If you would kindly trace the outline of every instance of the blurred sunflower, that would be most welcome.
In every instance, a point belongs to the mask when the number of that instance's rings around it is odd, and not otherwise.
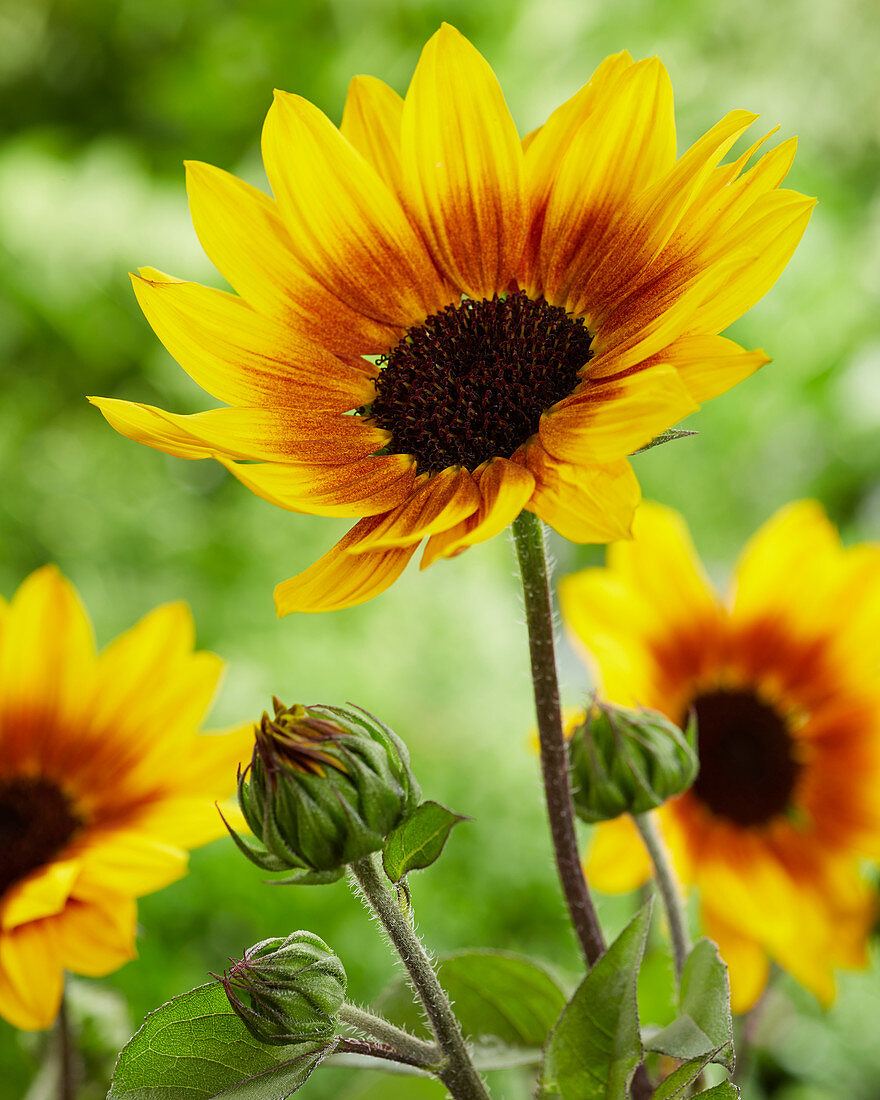
[[[645,503],[636,519],[634,541],[609,547],[607,568],[587,569],[560,581],[563,618],[595,668],[602,691],[612,701],[654,707],[682,725],[692,707],[698,719],[700,773],[691,790],[661,807],[658,818],[682,881],[699,889],[704,923],[729,965],[734,1010],[749,1009],[765,986],[771,958],[827,1003],[834,999],[834,968],[864,965],[867,937],[877,910],[875,892],[862,877],[861,860],[880,858],[880,633],[880,545],[841,548],[838,535],[817,503],[806,501],[785,507],[750,540],[738,564],[729,600],[720,600],[705,578],[681,518],[669,509]],[[587,867],[592,884],[611,893],[633,889],[649,878],[650,867],[629,817],[599,825]]]
[[[636,62],[625,52],[608,57],[585,86],[521,141],[489,64],[455,29],[444,24],[425,46],[405,100],[374,77],[354,78],[339,129],[302,97],[277,91],[262,133],[263,160],[275,199],[202,162],[187,164],[191,216],[204,249],[238,294],[224,293],[146,269],[133,279],[140,304],[159,338],[195,381],[230,406],[185,417],[122,400],[93,398],[113,427],[131,438],[183,458],[215,457],[258,496],[294,512],[362,518],[320,561],[276,590],[277,611],[324,611],[365,601],[391,585],[426,537],[422,567],[493,536],[528,508],[573,542],[602,542],[628,536],[640,489],[626,456],[769,360],[762,350],[747,351],[717,334],[761,298],[779,277],[806,227],[815,201],[780,187],[795,154],[792,138],[745,168],[765,136],[731,164],[721,159],[758,116],[739,109],[728,114],[677,160],[671,81],[657,57]]]
[[[20,1029],[38,1029],[50,1026],[61,1003],[64,970],[90,976],[104,976],[135,956],[136,898],[165,886],[185,874],[188,849],[205,843],[225,831],[213,802],[234,790],[237,764],[250,756],[253,725],[221,736],[197,736],[197,727],[212,698],[222,666],[214,654],[193,651],[193,626],[189,610],[180,603],[157,608],[96,656],[89,621],[72,586],[51,566],[31,574],[8,605],[0,603],[0,1014]]]

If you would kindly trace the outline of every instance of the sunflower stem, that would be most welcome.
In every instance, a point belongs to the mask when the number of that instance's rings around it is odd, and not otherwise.
[[[651,860],[654,870],[654,877],[666,911],[670,932],[676,975],[679,982],[691,946],[684,901],[664,842],[653,813],[631,815]]]
[[[58,1067],[58,1094],[59,1100],[75,1100],[76,1092],[76,1086],[75,1051],[66,993],[62,997],[56,1022],[57,1061]]]
[[[368,905],[376,914],[403,963],[416,993],[421,1001],[445,1062],[434,1070],[454,1100],[489,1100],[489,1094],[472,1061],[450,1001],[440,983],[431,959],[386,879],[377,855],[373,853],[351,864],[350,869]]]
[[[429,1072],[428,1068],[421,1063],[410,1058],[398,1050],[380,1042],[358,1038],[343,1037],[339,1039],[334,1049],[334,1054],[353,1054],[365,1057],[380,1059],[402,1065]]]
[[[605,951],[605,941],[583,872],[575,829],[568,760],[560,707],[548,565],[541,521],[532,513],[523,510],[513,523],[512,530],[521,574],[529,639],[533,685],[540,744],[541,761],[547,808],[558,871],[571,919],[587,964],[592,966]]]
[[[440,1052],[435,1045],[420,1039],[386,1020],[350,1003],[345,1003],[340,1007],[339,1019],[354,1029],[370,1036],[404,1056],[410,1064],[426,1067],[436,1067],[441,1061]]]

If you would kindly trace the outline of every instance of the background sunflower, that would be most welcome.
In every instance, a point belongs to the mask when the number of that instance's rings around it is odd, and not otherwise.
[[[779,3],[629,0],[617,6],[531,0],[398,4],[388,0],[255,0],[247,5],[169,0],[0,0],[0,110],[7,121],[0,153],[0,448],[5,476],[0,499],[0,590],[8,597],[30,570],[52,559],[78,584],[105,643],[153,605],[183,597],[193,606],[201,644],[223,655],[232,669],[210,724],[216,727],[262,710],[271,692],[355,701],[380,712],[410,741],[418,774],[432,776],[432,796],[481,818],[455,836],[443,861],[413,884],[419,914],[438,948],[480,941],[574,961],[573,947],[561,934],[553,873],[547,861],[541,799],[524,739],[532,709],[524,641],[511,624],[517,594],[504,538],[418,575],[412,570],[374,604],[279,628],[265,578],[279,579],[315,560],[347,521],[286,516],[237,487],[222,470],[122,444],[81,397],[91,391],[175,408],[199,408],[200,393],[173,364],[143,320],[124,274],[152,255],[180,276],[211,283],[216,279],[193,234],[182,186],[184,157],[221,164],[253,183],[260,181],[258,131],[274,85],[296,91],[339,120],[350,74],[375,72],[403,93],[422,46],[444,18],[455,24],[490,59],[523,131],[539,123],[611,52],[660,53],[674,83],[680,143],[692,142],[732,104],[759,112],[801,140],[789,186],[820,198],[809,232],[774,292],[728,332],[743,347],[765,346],[775,363],[688,421],[702,433],[634,460],[645,494],[684,511],[711,574],[723,579],[744,540],[783,502],[807,495],[822,499],[848,543],[880,531],[878,396],[880,325],[872,299],[880,286],[876,171],[880,117],[874,75],[880,29],[866,0],[783,0]],[[193,855],[191,876],[139,904],[146,928],[138,962],[106,983],[128,995],[135,1019],[248,945],[289,925],[290,895],[259,888],[259,875],[220,842]],[[877,973],[844,977],[841,996],[828,1016],[793,984],[783,983],[767,1010],[747,1095],[795,1100],[872,1100],[879,1090]],[[387,960],[333,887],[296,897],[298,924],[317,928],[345,958],[354,994],[366,998],[381,988]],[[8,1027],[0,1027],[0,1070],[12,1096],[25,1094],[36,1056]],[[644,988],[646,1015],[662,1023],[667,963],[653,956]],[[603,553],[555,542],[560,573],[601,562]],[[465,873],[479,891],[470,914],[445,903]],[[327,1071],[311,1084],[309,1096],[336,1095],[349,1085],[342,1071]],[[571,703],[584,691],[582,666],[572,652],[563,667]],[[602,918],[622,926],[627,903],[607,902]],[[490,761],[494,785],[486,785],[481,761]],[[401,627],[417,608],[418,629]]]

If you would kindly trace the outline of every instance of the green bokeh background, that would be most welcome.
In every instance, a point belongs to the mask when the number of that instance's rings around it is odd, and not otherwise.
[[[524,633],[509,541],[504,536],[420,574],[413,567],[391,591],[366,606],[323,616],[275,620],[272,585],[310,564],[344,529],[345,524],[284,514],[246,492],[216,465],[170,458],[122,439],[83,398],[87,392],[129,398],[188,412],[204,407],[203,397],[154,338],[136,306],[125,272],[145,263],[213,285],[223,285],[199,250],[188,219],[181,161],[208,160],[263,186],[258,134],[275,85],[305,95],[338,121],[350,75],[373,72],[403,92],[423,43],[444,18],[456,24],[490,58],[523,133],[584,82],[604,55],[622,48],[663,57],[675,86],[681,149],[733,107],[748,107],[802,141],[789,185],[821,199],[805,240],[776,289],[729,331],[742,345],[766,347],[773,364],[689,420],[701,435],[645,454],[635,461],[646,493],[683,510],[712,572],[722,581],[745,537],[781,504],[806,494],[820,497],[849,540],[875,538],[880,527],[880,322],[880,156],[876,58],[880,52],[880,18],[869,0],[598,2],[594,0],[421,0],[406,5],[379,0],[0,0],[0,465],[0,590],[8,595],[31,569],[54,560],[79,586],[103,643],[160,601],[185,598],[195,611],[200,643],[229,661],[212,725],[256,717],[273,692],[293,701],[356,701],[383,716],[408,740],[426,794],[476,818],[456,831],[442,861],[412,884],[420,925],[436,950],[486,944],[530,953],[573,973],[577,958],[556,890],[529,736],[532,718]],[[393,972],[384,946],[343,886],[275,891],[221,841],[194,855],[190,877],[141,903],[140,959],[101,984],[127,997],[132,1019],[198,982],[258,938],[299,926],[316,930],[343,955],[356,997],[375,996]],[[745,1089],[746,1100],[875,1100],[880,1093],[880,998],[876,969],[843,978],[839,1003],[828,1014],[784,979],[767,1006]],[[0,1024],[0,1093],[23,1097],[36,1070],[41,1043]],[[95,982],[80,984],[77,1000],[96,1019],[87,1036],[94,1059],[128,1026]],[[302,1093],[314,1098],[361,1095],[348,1070],[322,1070]],[[655,953],[643,988],[646,1015],[661,1018],[669,964]],[[602,551],[552,541],[562,571],[601,561]],[[572,652],[562,649],[564,692],[575,703],[589,686]],[[600,898],[602,917],[619,928],[632,903]],[[525,1097],[523,1082],[511,1075],[498,1082],[498,1096]],[[370,1095],[395,1096],[387,1082]]]

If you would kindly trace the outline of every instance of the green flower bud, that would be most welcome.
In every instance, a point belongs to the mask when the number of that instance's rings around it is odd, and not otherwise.
[[[233,1008],[256,1039],[263,1043],[281,1045],[328,1038],[335,1033],[339,1009],[344,1000],[347,978],[341,961],[319,937],[307,931],[299,931],[289,935],[265,940],[248,949],[243,958],[219,979]]]
[[[696,745],[696,726],[692,718],[685,733],[659,712],[643,708],[635,710],[595,701],[569,739],[569,758],[575,809],[581,819],[589,823],[610,819],[625,813],[638,814],[647,812],[688,788],[695,780],[699,767]]]
[[[365,712],[348,707],[284,705],[274,699],[274,718],[265,713],[256,729],[256,743],[250,767],[239,778],[239,801],[244,816],[261,847],[236,838],[248,857],[266,870],[294,869],[299,873],[290,881],[325,882],[340,877],[346,865],[382,848],[389,833],[413,811],[422,795],[411,771],[406,747],[389,728]]]

